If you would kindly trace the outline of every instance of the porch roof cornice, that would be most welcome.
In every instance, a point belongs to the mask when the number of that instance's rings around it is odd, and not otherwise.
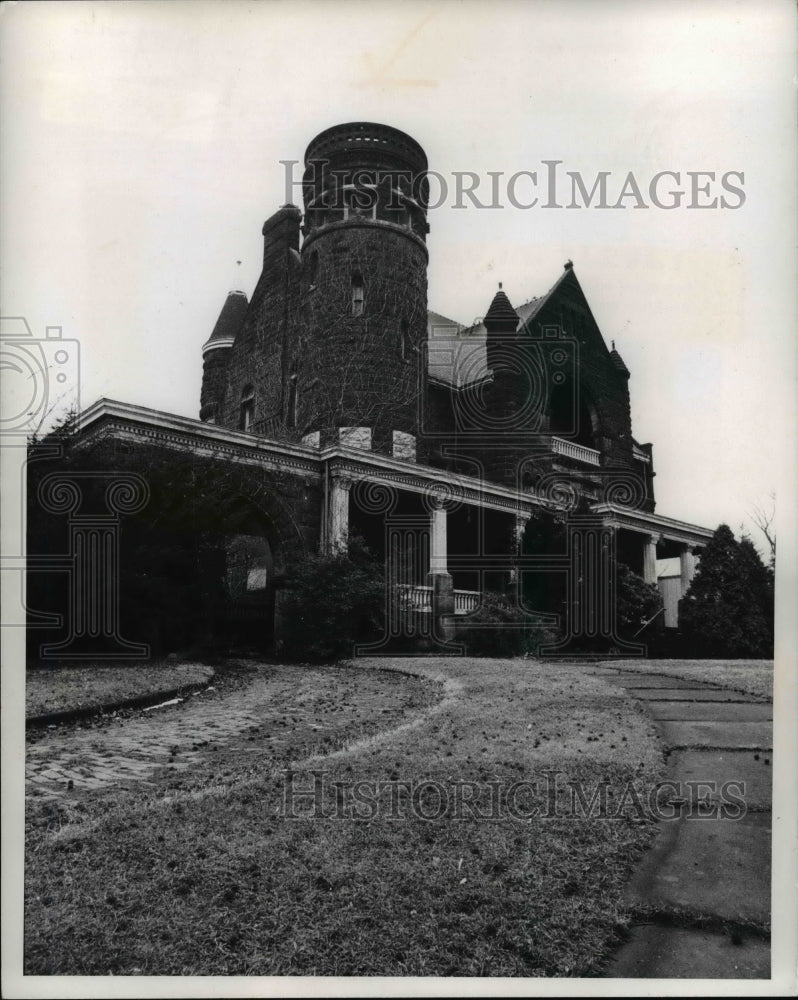
[[[89,439],[107,429],[117,431],[122,437],[139,438],[175,448],[191,448],[214,455],[228,456],[244,463],[276,467],[297,475],[322,477],[326,465],[334,473],[390,483],[400,488],[419,493],[430,493],[438,489],[451,498],[481,506],[525,515],[549,505],[531,493],[438,468],[410,462],[365,450],[336,445],[321,450],[311,446],[278,441],[138,405],[102,398],[79,414],[76,424],[79,433]],[[659,534],[668,539],[701,546],[713,536],[711,529],[654,514],[610,504],[595,504],[591,508],[606,524],[640,533]]]
[[[126,436],[138,437],[171,447],[188,447],[215,455],[224,455],[248,464],[267,464],[300,474],[322,475],[326,464],[332,471],[353,477],[385,482],[413,492],[429,493],[438,489],[453,499],[502,510],[528,514],[541,506],[541,501],[532,494],[482,480],[360,449],[337,445],[320,450],[312,446],[277,441],[193,419],[133,404],[102,398],[83,411],[77,418],[77,430],[88,439],[108,428]]]
[[[526,514],[542,506],[542,502],[533,494],[435,467],[411,463],[376,453],[336,445],[323,450],[320,454],[323,461],[328,462],[331,472],[349,476],[388,483],[412,492],[429,493],[439,490],[449,498],[486,507]]]
[[[127,438],[140,439],[172,448],[186,448],[213,456],[223,456],[248,464],[264,464],[298,474],[320,476],[322,472],[318,451],[307,446],[284,442],[277,442],[242,431],[233,430],[198,420],[137,405],[101,398],[77,416],[76,427],[79,434],[89,440],[109,430]]]
[[[605,524],[641,533],[660,535],[670,540],[699,545],[706,543],[714,534],[713,530],[694,524],[635,509],[605,503],[592,505],[591,511],[601,516]]]

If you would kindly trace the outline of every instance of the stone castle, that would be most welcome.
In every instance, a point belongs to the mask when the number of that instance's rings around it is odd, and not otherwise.
[[[695,555],[713,532],[655,513],[653,447],[634,440],[630,419],[629,373],[618,351],[603,338],[570,260],[546,293],[514,307],[500,285],[481,321],[466,327],[429,309],[427,298],[427,158],[413,138],[386,125],[352,122],[326,129],[307,146],[302,188],[304,206],[284,205],[263,224],[263,269],[252,295],[232,290],[204,347],[199,422],[102,399],[80,417],[81,433],[153,440],[251,465],[274,477],[274,503],[238,532],[258,536],[253,566],[240,587],[268,591],[285,562],[301,551],[344,552],[352,532],[363,537],[373,552],[389,561],[400,539],[412,538],[412,558],[390,576],[416,607],[432,614],[445,641],[456,615],[466,619],[486,589],[522,590],[523,573],[541,571],[525,543],[526,527],[543,509],[569,511],[575,527],[567,550],[548,569],[611,587],[602,553],[607,547],[649,583],[657,583],[657,559],[679,557],[679,587],[669,587],[666,624],[676,625],[676,604],[694,573]],[[570,632],[612,631],[611,612],[587,611],[585,620],[570,623]]]

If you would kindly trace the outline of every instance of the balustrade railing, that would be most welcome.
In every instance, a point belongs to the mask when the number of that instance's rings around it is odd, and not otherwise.
[[[552,437],[551,442],[554,453],[588,464],[596,466],[600,466],[600,452],[574,442],[555,437]]]
[[[480,593],[472,591],[455,590],[454,594],[455,602],[455,615],[464,615],[476,611],[480,603]]]
[[[431,586],[402,584],[395,587],[400,601],[400,606],[405,610],[417,612],[430,612],[432,607],[432,590]],[[480,601],[480,593],[475,591],[454,590],[455,615],[467,615],[478,609]]]
[[[431,611],[431,602],[432,588],[428,586],[403,584],[395,586],[402,607],[407,610],[420,611]]]

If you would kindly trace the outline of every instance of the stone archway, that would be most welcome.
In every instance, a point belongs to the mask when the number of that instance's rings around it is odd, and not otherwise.
[[[269,517],[249,504],[233,504],[224,517],[219,541],[225,598],[225,612],[219,626],[224,642],[232,649],[241,648],[263,650],[270,649],[274,642],[275,596],[280,577],[281,549],[278,536]]]

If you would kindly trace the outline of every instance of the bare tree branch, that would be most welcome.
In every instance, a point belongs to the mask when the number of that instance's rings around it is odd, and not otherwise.
[[[749,515],[754,523],[763,534],[768,544],[771,555],[771,561],[775,561],[776,545],[776,536],[774,527],[775,515],[775,493],[771,492],[769,496],[769,502],[766,508],[755,503]]]

